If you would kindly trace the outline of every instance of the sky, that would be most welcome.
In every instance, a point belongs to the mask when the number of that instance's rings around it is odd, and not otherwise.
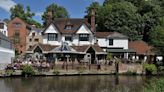
[[[42,23],[41,15],[42,15],[45,10],[45,8],[49,5],[53,3],[55,3],[60,6],[62,6],[67,9],[67,10],[69,14],[70,18],[83,18],[86,13],[85,14],[86,7],[88,7],[92,2],[97,1],[101,4],[105,1],[103,0],[0,0],[0,19],[2,20],[6,18],[10,19],[10,8],[19,3],[24,5],[24,7],[29,6],[30,6],[31,10],[31,11],[35,13],[35,16],[32,18],[35,20],[41,23]]]

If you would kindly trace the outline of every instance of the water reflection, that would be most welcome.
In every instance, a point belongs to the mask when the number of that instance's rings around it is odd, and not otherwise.
[[[142,92],[143,86],[145,79],[144,77],[138,76],[118,76],[120,77],[112,76],[65,76],[61,77],[42,77],[24,78],[8,78],[0,79],[0,92]]]

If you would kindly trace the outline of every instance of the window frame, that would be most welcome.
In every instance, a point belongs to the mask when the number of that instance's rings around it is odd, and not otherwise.
[[[47,36],[48,34],[47,39],[49,41],[58,41],[58,34],[54,33],[48,33]]]
[[[112,46],[113,45],[113,41],[115,40],[112,39],[108,39],[109,43],[108,42],[109,46]]]
[[[73,40],[72,37],[73,36],[65,36],[65,41],[70,41],[71,42]]]
[[[89,34],[79,34],[79,41],[89,41]]]

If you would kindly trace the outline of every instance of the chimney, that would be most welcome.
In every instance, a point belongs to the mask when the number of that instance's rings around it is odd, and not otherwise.
[[[52,10],[49,10],[47,14],[48,15],[47,18],[47,27],[52,21],[53,16],[52,18],[53,15]]]
[[[91,31],[94,32],[96,31],[95,28],[96,30],[95,26],[96,28],[95,23],[95,10],[94,8],[91,12]]]

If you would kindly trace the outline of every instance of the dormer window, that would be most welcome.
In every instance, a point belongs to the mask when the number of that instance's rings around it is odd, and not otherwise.
[[[71,30],[72,29],[72,25],[68,25],[64,28],[67,30]]]
[[[70,22],[71,21],[68,21],[65,27],[66,30],[71,30],[73,26]]]

